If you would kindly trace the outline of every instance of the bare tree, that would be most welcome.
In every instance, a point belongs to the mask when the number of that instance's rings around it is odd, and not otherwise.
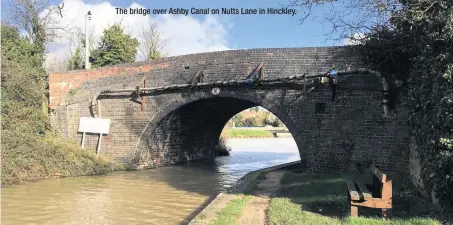
[[[64,6],[64,2],[60,5],[50,5],[48,0],[10,0],[11,4],[9,14],[9,21],[20,28],[25,30],[28,38],[31,43],[45,43],[54,40],[65,33],[62,31],[67,31],[71,29],[68,25],[64,25],[57,19],[63,17],[62,10]]]
[[[289,0],[289,7],[291,7],[299,9],[299,23],[302,24],[310,17],[319,23],[326,24],[331,27],[325,34],[331,40],[342,40],[346,38],[353,41],[360,41],[361,34],[367,33],[377,26],[388,26],[393,12],[399,9],[401,5],[398,0]]]
[[[80,69],[85,68],[85,51],[86,45],[85,34],[81,28],[75,28],[73,33],[72,33],[66,37],[68,43],[69,53],[66,57],[66,62],[65,66],[71,70],[76,69]],[[89,50],[90,52],[94,50],[97,46],[96,41],[94,37],[94,30],[92,27],[88,35],[90,45]]]
[[[141,33],[139,38],[140,44],[139,49],[140,55],[143,60],[149,61],[155,59],[161,58],[165,55],[164,50],[169,40],[163,39],[163,35],[162,31],[158,28],[156,24],[150,22],[148,27],[144,27]]]

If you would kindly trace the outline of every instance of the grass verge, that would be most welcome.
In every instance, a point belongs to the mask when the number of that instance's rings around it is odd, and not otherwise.
[[[245,130],[239,129],[224,129],[222,132],[221,136],[225,138],[269,138],[273,137],[273,135],[270,131],[264,130],[249,130],[243,129]]]
[[[250,200],[251,196],[243,195],[239,195],[238,198],[231,200],[227,205],[227,206],[217,213],[216,218],[209,223],[209,225],[232,225],[236,223],[236,222],[242,214],[245,206],[249,200]]]
[[[389,219],[382,219],[379,215],[380,210],[360,207],[359,210],[360,217],[350,217],[346,193],[345,180],[353,177],[346,176],[324,174],[318,175],[299,174],[289,171],[281,178],[281,186],[277,192],[276,197],[271,199],[268,212],[268,220],[270,225],[288,224],[316,224],[337,225],[361,224],[385,225],[389,224],[402,225],[422,224],[433,225],[441,224],[444,220],[436,215],[431,205],[412,192],[408,194],[407,187],[399,186],[394,186],[394,200],[393,217]]]
[[[2,164],[1,185],[3,186],[30,181],[33,181],[50,177],[64,177],[88,175],[97,175],[121,169],[120,165],[111,160],[101,156],[96,156],[94,149],[83,149],[77,144],[69,140],[59,137],[51,135],[40,136],[23,134],[4,130],[2,134]]]

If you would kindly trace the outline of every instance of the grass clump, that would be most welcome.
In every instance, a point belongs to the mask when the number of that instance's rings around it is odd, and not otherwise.
[[[217,214],[215,219],[208,224],[210,225],[231,225],[236,223],[236,222],[242,214],[245,206],[247,203],[251,198],[251,196],[243,195],[239,195],[238,198],[234,199],[229,202],[225,208],[224,208],[219,212]]]
[[[280,197],[271,199],[268,212],[268,218],[269,224],[274,225],[286,224],[287,225],[314,224],[339,224],[339,221],[331,218],[309,212],[305,211],[302,211],[300,205],[294,203],[288,198],[278,198]]]

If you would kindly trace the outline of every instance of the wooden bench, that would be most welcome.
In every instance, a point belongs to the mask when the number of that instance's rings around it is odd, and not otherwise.
[[[276,137],[278,137],[276,136],[280,133],[289,133],[289,131],[285,130],[270,130],[275,138]]]
[[[361,207],[376,208],[382,209],[382,216],[387,217],[391,215],[392,203],[392,181],[387,179],[387,175],[383,173],[375,166],[371,164],[370,168],[373,178],[372,183],[367,185],[360,181],[347,180],[346,183],[348,191],[348,201],[350,202],[351,210],[351,216],[358,216],[358,207],[361,206]]]

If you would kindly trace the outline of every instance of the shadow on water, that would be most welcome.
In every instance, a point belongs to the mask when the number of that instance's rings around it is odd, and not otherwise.
[[[178,224],[181,225],[185,225],[187,224],[198,215],[198,213],[202,211],[207,205],[217,197],[215,196],[211,196],[201,205],[197,208],[189,215],[184,218],[185,219]]]
[[[176,189],[203,195],[214,195],[225,190],[230,187],[240,178],[249,172],[264,168],[273,166],[293,161],[299,160],[297,153],[293,153],[285,152],[281,153],[261,152],[244,152],[234,152],[229,156],[221,156],[214,159],[206,159],[194,161],[182,164],[153,169],[159,176],[154,175],[148,179],[164,182]],[[150,171],[143,171],[137,172],[147,174]]]

